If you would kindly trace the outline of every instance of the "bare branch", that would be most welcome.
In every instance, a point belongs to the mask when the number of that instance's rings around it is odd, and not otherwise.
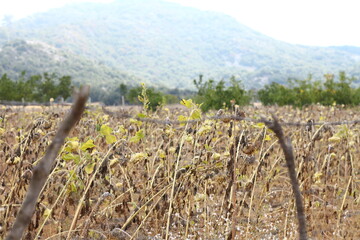
[[[14,240],[21,239],[24,231],[29,224],[33,215],[38,198],[41,191],[51,171],[52,167],[60,149],[64,143],[65,139],[71,130],[80,119],[85,108],[85,104],[87,101],[89,93],[89,87],[86,86],[81,88],[73,105],[70,114],[65,119],[60,126],[52,142],[47,149],[45,155],[36,166],[33,171],[33,176],[24,201],[18,214],[12,229],[6,238],[6,240]]]
[[[300,240],[307,240],[306,220],[303,203],[296,171],[295,169],[295,165],[293,149],[290,139],[285,137],[284,133],[280,124],[276,116],[272,115],[274,122],[264,121],[267,126],[275,133],[283,150],[285,157],[288,170],[294,194],[296,204],[297,216],[299,224],[298,230],[299,232],[299,236]]]

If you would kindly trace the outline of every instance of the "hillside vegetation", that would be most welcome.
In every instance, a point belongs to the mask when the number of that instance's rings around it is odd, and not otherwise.
[[[241,24],[231,17],[223,14],[196,9],[158,0],[119,0],[112,3],[79,3],[41,13],[6,25],[0,28],[0,45],[16,39],[21,39],[41,42],[67,53],[69,63],[65,66],[57,64],[58,71],[71,70],[74,81],[95,83],[100,81],[105,84],[124,81],[129,77],[124,72],[150,82],[154,86],[162,86],[182,88],[194,88],[191,80],[203,73],[206,78],[223,79],[232,76],[241,77],[246,87],[259,87],[272,81],[283,82],[289,78],[305,78],[310,72],[317,78],[326,73],[336,73],[342,70],[346,71],[352,76],[359,76],[360,50],[356,47],[337,47],[325,48],[294,45],[272,39]],[[6,70],[20,71],[25,62],[16,60],[13,66],[8,66]],[[44,72],[43,67],[35,64],[27,70]],[[26,57],[32,61],[37,58],[41,50]]]
[[[27,76],[36,75],[41,74],[45,72],[54,73],[71,76],[76,84],[91,84],[95,87],[109,87],[107,86],[117,84],[120,82],[128,84],[139,81],[139,79],[126,73],[119,71],[112,67],[107,66],[85,58],[56,48],[42,42],[17,40],[5,43],[1,49],[0,47],[0,74],[2,75],[6,73],[11,79],[18,79],[25,70]]]

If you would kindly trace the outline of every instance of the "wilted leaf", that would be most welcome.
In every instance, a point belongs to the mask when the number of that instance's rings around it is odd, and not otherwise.
[[[68,152],[72,152],[77,150],[79,146],[79,141],[77,137],[73,137],[75,138],[69,138],[67,142],[66,143],[64,150]]]
[[[201,193],[199,193],[195,195],[194,200],[197,201],[202,201],[206,199],[206,195]]]
[[[210,125],[204,125],[203,127],[202,125],[198,131],[198,134],[201,135],[207,134],[207,133],[211,132],[212,128]]]
[[[207,151],[211,151],[214,149],[212,147],[207,144],[204,145],[204,146]]]
[[[102,120],[103,122],[107,122],[109,119],[109,115],[106,114],[102,116]]]
[[[214,153],[212,156],[212,158],[216,161],[220,159],[221,155],[218,153]],[[222,164],[222,163],[221,162],[221,164]]]
[[[328,140],[332,142],[338,142],[342,139],[340,137],[334,136],[332,138],[331,136]]]
[[[87,165],[86,165],[84,169],[87,174],[90,174],[94,171],[95,163],[91,163]]]
[[[46,208],[43,215],[45,216],[43,217],[46,217],[50,216],[51,212],[52,212],[51,209]]]
[[[70,183],[70,187],[69,187],[71,192],[77,192],[77,188],[75,183],[73,182]]]
[[[158,156],[162,159],[165,159],[166,158],[166,154],[165,151],[160,149],[158,152]]]
[[[117,158],[110,160],[109,164],[110,166],[111,167],[117,163],[118,162],[119,162]]]
[[[313,177],[316,183],[320,183],[321,179],[322,175],[323,176],[322,172],[316,172]]]
[[[137,162],[143,160],[149,156],[145,153],[141,152],[140,153],[136,153],[131,155],[130,161]]]
[[[14,158],[13,164],[16,164],[20,162],[21,160],[21,158],[17,156],[17,157]]]
[[[184,122],[184,123],[179,124],[182,126],[185,125],[186,120],[187,122],[188,120],[188,118],[182,115],[181,115],[179,116],[178,117],[178,121],[183,122]]]
[[[174,147],[170,147],[168,151],[170,152],[168,153],[172,153],[172,154],[176,152],[176,148]]]
[[[186,135],[184,136],[183,137],[184,141],[189,142],[187,143],[191,143],[193,141],[193,137],[190,135]]]

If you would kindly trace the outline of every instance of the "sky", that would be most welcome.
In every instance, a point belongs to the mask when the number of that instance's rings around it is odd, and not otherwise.
[[[259,32],[276,39],[291,43],[297,44],[317,46],[351,45],[360,47],[360,33],[359,29],[360,19],[360,0],[168,0],[166,1],[176,2],[186,6],[190,6],[205,10],[221,12],[231,15],[241,23]],[[38,12],[45,11],[51,8],[60,7],[68,3],[81,2],[110,2],[113,0],[13,0],[7,1],[3,0],[0,4],[0,20],[5,15],[11,15],[16,18],[20,18]]]

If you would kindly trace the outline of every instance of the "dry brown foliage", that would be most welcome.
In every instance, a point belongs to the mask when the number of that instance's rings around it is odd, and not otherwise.
[[[284,156],[274,133],[264,125],[242,121],[232,121],[209,120],[199,123],[184,125],[163,125],[113,117],[105,114],[100,110],[87,110],[62,149],[43,189],[33,217],[24,239],[127,239],[163,239],[167,236],[171,239],[294,239],[298,238],[295,203]],[[325,126],[303,126],[303,127],[283,126],[286,135],[290,137],[294,148],[296,169],[304,202],[308,235],[311,239],[360,239],[359,181],[360,171],[359,155],[360,137],[358,125]],[[4,237],[13,223],[26,192],[34,167],[43,156],[62,120],[66,111],[60,108],[49,108],[42,112],[31,112],[13,111],[4,108],[1,112],[0,135],[0,238]],[[287,108],[244,108],[247,117],[260,119],[271,111],[282,121],[335,121],[360,119],[359,109],[313,106],[302,110]],[[148,117],[157,119],[177,120],[178,115],[187,115],[186,109],[163,109]],[[110,126],[110,137],[106,137],[100,129],[103,125]],[[91,140],[95,146],[84,147],[87,140]],[[135,116],[131,109],[123,113]]]

